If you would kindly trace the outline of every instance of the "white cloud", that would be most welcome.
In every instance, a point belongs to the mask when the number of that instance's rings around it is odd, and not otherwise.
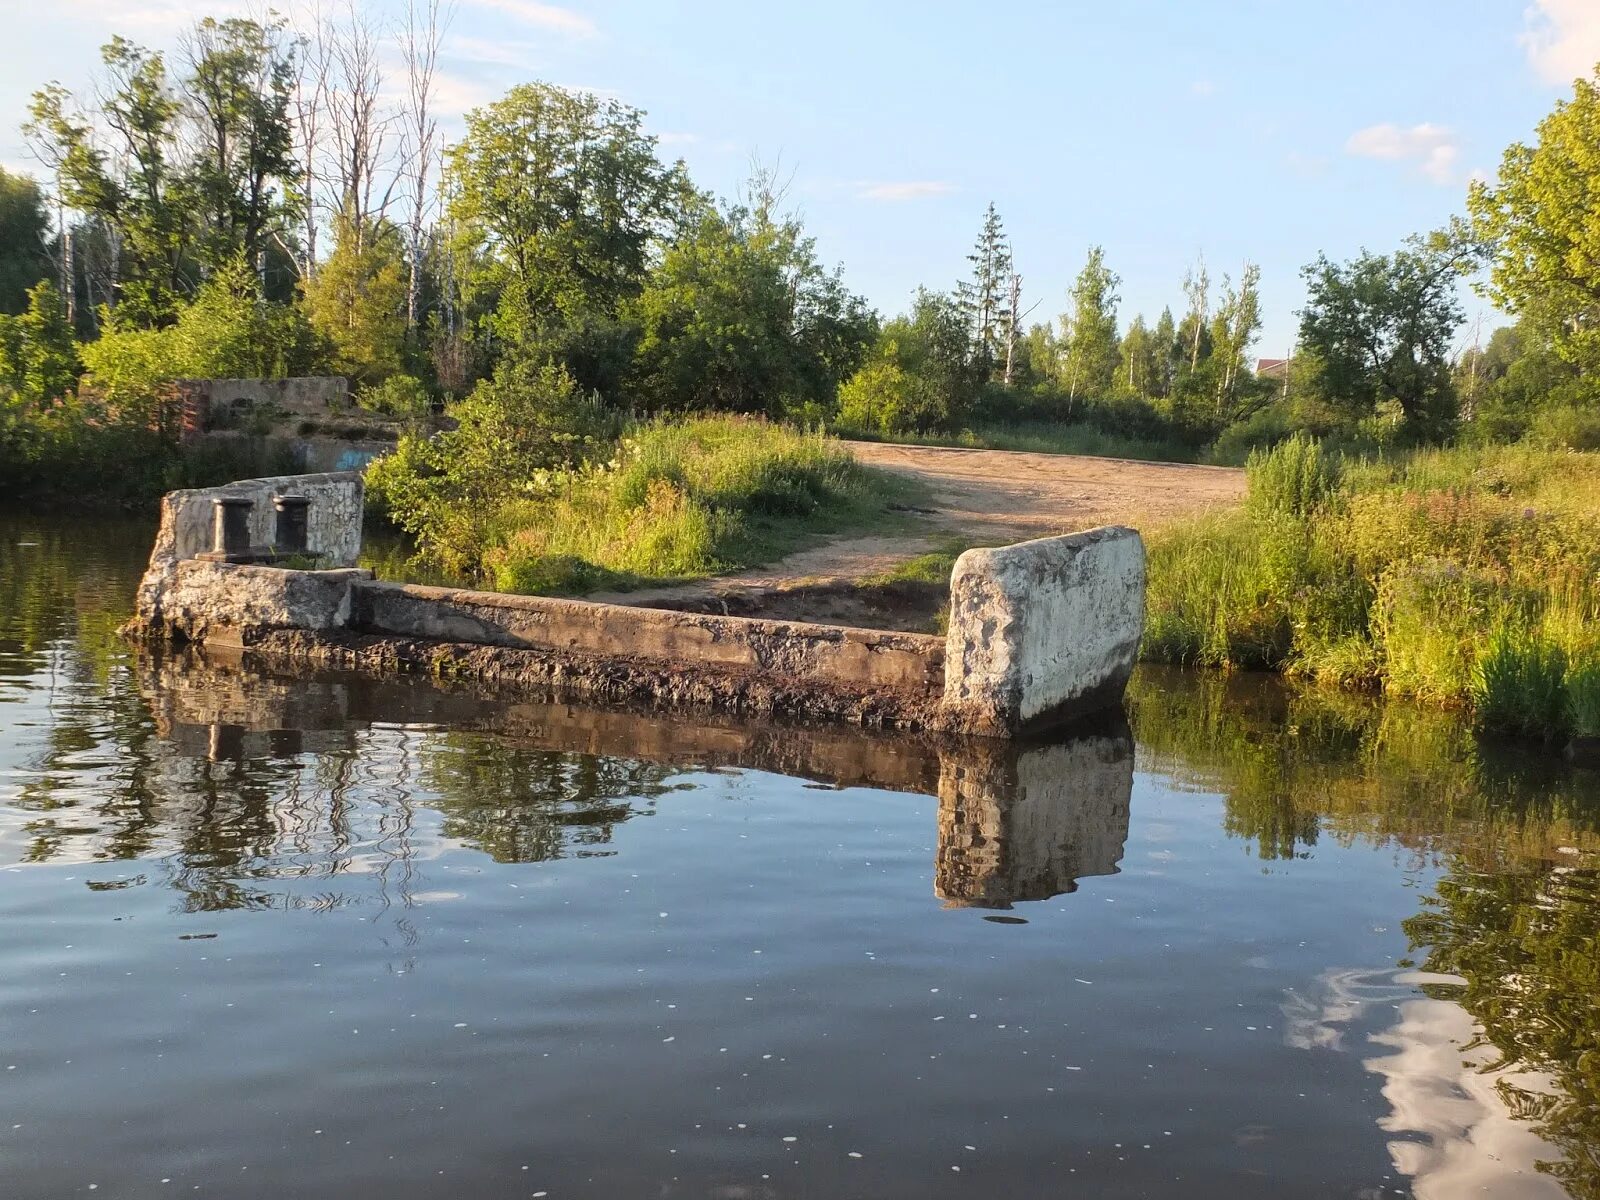
[[[533,0],[466,0],[473,7],[498,11],[523,24],[553,32],[580,37],[592,37],[598,35],[598,28],[588,16],[570,9]]]
[[[1345,147],[1348,154],[1387,161],[1412,163],[1426,177],[1437,184],[1448,185],[1454,182],[1454,173],[1459,151],[1454,134],[1447,128],[1429,123],[1406,127],[1387,122],[1359,130],[1350,136]]]
[[[863,199],[886,202],[898,202],[915,200],[948,194],[955,190],[954,185],[942,181],[925,180],[921,181],[888,181],[859,184],[858,197]]]
[[[1216,91],[1216,84],[1210,79],[1200,79],[1191,84],[1191,94],[1203,98],[1213,96]]]
[[[1568,85],[1577,77],[1591,75],[1600,59],[1600,4],[1593,0],[1534,0],[1533,5],[1525,11],[1528,27],[1519,38],[1539,76],[1551,84]]]
[[[444,120],[458,120],[472,109],[485,106],[499,97],[500,90],[475,78],[467,78],[441,70],[436,73],[434,79],[435,86],[434,101],[436,110]]]
[[[57,12],[147,38],[173,35],[192,28],[205,14],[220,18],[249,15],[247,5],[243,0],[218,0],[199,9],[191,0],[145,0],[141,3],[129,3],[125,0],[61,0],[55,7]]]

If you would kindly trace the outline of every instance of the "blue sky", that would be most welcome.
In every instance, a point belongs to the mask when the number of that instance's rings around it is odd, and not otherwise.
[[[1101,243],[1122,282],[1122,319],[1180,304],[1183,271],[1202,252],[1215,279],[1248,259],[1262,264],[1267,321],[1258,354],[1282,355],[1293,336],[1301,265],[1323,250],[1333,257],[1389,248],[1459,212],[1469,176],[1494,169],[1507,142],[1528,137],[1535,123],[1600,57],[1600,0],[1137,0],[989,3],[816,0],[798,5],[724,0],[457,0],[444,60],[443,101],[456,114],[530,77],[615,95],[646,110],[666,154],[683,156],[700,184],[731,194],[755,157],[780,165],[825,259],[844,263],[849,282],[886,313],[902,310],[917,283],[948,287],[960,273],[986,203],[997,202],[1037,319],[1058,313],[1089,244]],[[239,0],[0,0],[8,36],[0,60],[0,162],[29,165],[17,129],[32,89],[52,78],[76,89],[90,83],[97,46],[114,32],[162,48],[198,16],[242,11]],[[403,0],[363,4],[376,17],[398,14]]]

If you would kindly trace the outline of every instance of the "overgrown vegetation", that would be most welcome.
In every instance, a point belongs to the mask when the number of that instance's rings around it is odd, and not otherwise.
[[[1299,436],[1249,460],[1249,496],[1243,508],[1152,534],[1146,656],[1159,661],[1275,670],[1344,686],[1371,687],[1447,704],[1471,706],[1481,728],[1562,737],[1592,723],[1594,662],[1600,649],[1600,457],[1515,446],[1425,452],[1390,460],[1344,460]]]
[[[533,594],[572,593],[708,575],[772,560],[820,531],[893,520],[887,505],[906,491],[905,483],[859,466],[848,453],[820,433],[803,433],[756,418],[718,417],[634,425],[615,444],[595,437],[580,448],[564,447],[539,432],[539,421],[572,427],[573,419],[552,421],[551,415],[575,401],[571,381],[549,370],[539,380],[546,404],[505,426],[496,419],[499,405],[464,406],[462,427],[433,441],[410,439],[369,473],[371,491],[421,546],[421,567],[482,581],[500,590]]]

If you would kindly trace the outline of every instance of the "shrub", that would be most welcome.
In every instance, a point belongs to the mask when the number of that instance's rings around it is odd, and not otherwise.
[[[1320,443],[1304,434],[1297,434],[1275,446],[1250,452],[1246,466],[1249,507],[1256,512],[1308,515],[1324,503],[1336,490],[1340,476],[1340,463],[1336,458],[1324,454]]]
[[[1476,721],[1481,728],[1498,732],[1552,735],[1564,732],[1569,722],[1566,680],[1566,657],[1562,650],[1519,622],[1501,620],[1495,624],[1473,673],[1472,690]]]
[[[361,407],[377,413],[399,417],[420,418],[428,416],[431,410],[432,401],[426,386],[422,381],[410,375],[396,374],[377,384],[360,389],[356,401]]]

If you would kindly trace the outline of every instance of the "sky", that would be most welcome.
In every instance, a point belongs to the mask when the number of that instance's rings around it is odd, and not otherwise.
[[[454,0],[439,93],[453,132],[463,112],[530,78],[615,96],[644,110],[666,157],[683,157],[699,186],[734,195],[755,161],[778,168],[825,261],[843,264],[848,283],[887,315],[904,310],[918,284],[947,289],[962,275],[986,205],[994,201],[1007,227],[1033,321],[1056,316],[1090,245],[1100,244],[1121,281],[1121,319],[1181,306],[1183,273],[1202,254],[1214,281],[1250,260],[1261,265],[1265,323],[1257,354],[1278,357],[1289,351],[1303,294],[1298,270],[1316,257],[1387,251],[1461,212],[1469,178],[1492,176],[1506,145],[1530,137],[1537,122],[1600,58],[1600,0],[1014,0],[1009,4],[921,0],[565,0]],[[92,86],[98,46],[114,33],[163,49],[200,16],[244,12],[246,0],[0,0],[0,165],[34,170],[18,130],[33,89],[53,79],[75,90]],[[1471,295],[1465,344],[1503,319]],[[398,21],[405,0],[365,0],[363,12]]]

